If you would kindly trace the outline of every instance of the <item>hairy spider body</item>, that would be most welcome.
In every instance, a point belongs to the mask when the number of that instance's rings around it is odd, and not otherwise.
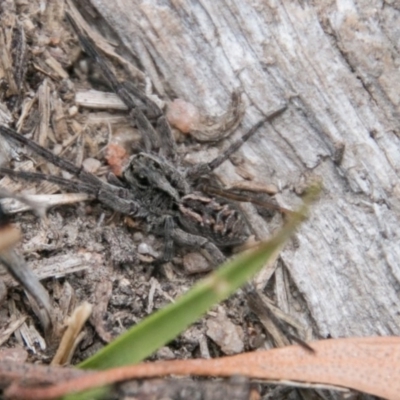
[[[89,193],[107,206],[121,213],[144,219],[150,231],[163,236],[165,245],[163,260],[170,260],[173,254],[173,243],[200,248],[214,264],[222,262],[225,258],[220,248],[242,244],[248,237],[250,232],[245,217],[233,203],[217,195],[211,197],[205,194],[198,182],[200,177],[209,174],[226,160],[267,121],[283,112],[286,107],[281,107],[272,112],[255,125],[240,139],[232,144],[220,155],[210,162],[186,168],[180,162],[170,128],[161,110],[137,88],[130,84],[118,82],[111,70],[98,53],[94,45],[71,19],[84,49],[98,64],[114,90],[128,106],[137,126],[142,134],[145,151],[132,156],[129,163],[123,172],[121,181],[114,177],[113,183],[106,182],[63,159],[11,129],[0,125],[0,133],[7,138],[11,138],[26,146],[42,157],[73,175],[77,180],[68,180],[60,177],[28,172],[16,171],[6,168],[0,168],[0,173],[30,180],[47,180],[68,189]],[[156,119],[156,130],[148,118]]]
[[[124,180],[136,195],[142,207],[156,218],[171,216],[175,222],[190,233],[206,237],[210,239],[220,247],[237,245],[243,243],[249,235],[249,229],[243,216],[233,204],[225,199],[210,198],[191,187],[185,175],[164,159],[150,154],[141,153],[132,157],[129,164],[123,173]]]

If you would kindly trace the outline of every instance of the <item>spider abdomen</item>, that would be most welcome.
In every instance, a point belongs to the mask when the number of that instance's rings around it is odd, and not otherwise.
[[[215,198],[210,198],[200,193],[193,193],[182,197],[179,207],[179,220],[181,224],[188,232],[211,239],[217,246],[223,247],[239,245],[245,242],[249,236],[249,229],[246,221],[242,213],[229,202],[223,199]]]

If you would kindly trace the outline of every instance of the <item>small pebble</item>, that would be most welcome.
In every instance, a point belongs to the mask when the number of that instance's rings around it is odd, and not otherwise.
[[[166,117],[170,125],[178,129],[183,133],[188,133],[199,125],[200,121],[200,115],[198,109],[193,105],[181,99],[176,99],[168,105]]]
[[[139,242],[143,240],[143,236],[144,237],[142,232],[135,232],[133,235],[133,241],[135,242]]]
[[[88,172],[93,173],[97,172],[101,165],[101,163],[99,160],[92,158],[86,158],[82,163],[83,169]]]
[[[144,255],[149,255],[155,258],[158,258],[158,254],[151,246],[146,243],[140,243],[138,247],[138,253]]]
[[[220,348],[223,353],[227,355],[231,355],[241,353],[244,349],[244,345],[243,341],[244,335],[243,331],[241,327],[232,323],[226,315],[220,308],[215,318],[209,318],[206,323],[207,327],[207,336],[213,340]]]
[[[121,286],[120,289],[121,293],[127,295],[132,296],[134,294],[133,289],[129,286]]]
[[[130,287],[131,285],[130,281],[128,280],[129,279],[124,278],[120,279],[118,283],[118,287],[122,290],[125,290],[126,287]]]
[[[176,358],[174,353],[173,352],[169,347],[165,346],[161,348],[156,352],[157,356],[158,359],[167,360],[171,360]]]
[[[63,147],[59,144],[55,144],[52,151],[54,153],[52,154],[59,155],[63,149]]]
[[[211,268],[209,263],[207,259],[201,254],[196,252],[192,252],[185,255],[184,254],[183,260],[183,264],[185,272],[188,274],[202,273],[210,270]]]
[[[73,117],[73,116],[77,115],[78,111],[78,107],[76,106],[71,106],[68,110],[68,112],[69,116]]]

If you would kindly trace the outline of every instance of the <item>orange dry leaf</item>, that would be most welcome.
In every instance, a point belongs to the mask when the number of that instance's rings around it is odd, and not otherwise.
[[[116,368],[83,376],[46,388],[37,389],[12,386],[6,391],[6,395],[13,398],[34,399],[52,399],[70,393],[130,379],[147,378],[171,375],[190,375],[226,377],[236,375],[266,380],[286,380],[334,385],[354,389],[391,400],[399,399],[400,389],[400,337],[370,337],[365,338],[331,339],[311,343],[314,352],[295,346],[242,354],[218,359],[178,360],[147,363],[126,367]]]

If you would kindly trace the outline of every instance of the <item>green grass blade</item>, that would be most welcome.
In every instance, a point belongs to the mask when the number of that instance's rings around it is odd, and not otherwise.
[[[82,362],[78,367],[86,369],[104,369],[138,363],[169,342],[204,314],[215,304],[225,299],[248,281],[279,251],[285,242],[304,218],[306,208],[304,205],[300,212],[293,214],[287,224],[270,240],[261,244],[255,248],[223,264],[220,268],[198,283],[194,287],[175,302],[156,312],[130,329],[90,358]],[[309,197],[315,197],[318,189],[315,189]]]

